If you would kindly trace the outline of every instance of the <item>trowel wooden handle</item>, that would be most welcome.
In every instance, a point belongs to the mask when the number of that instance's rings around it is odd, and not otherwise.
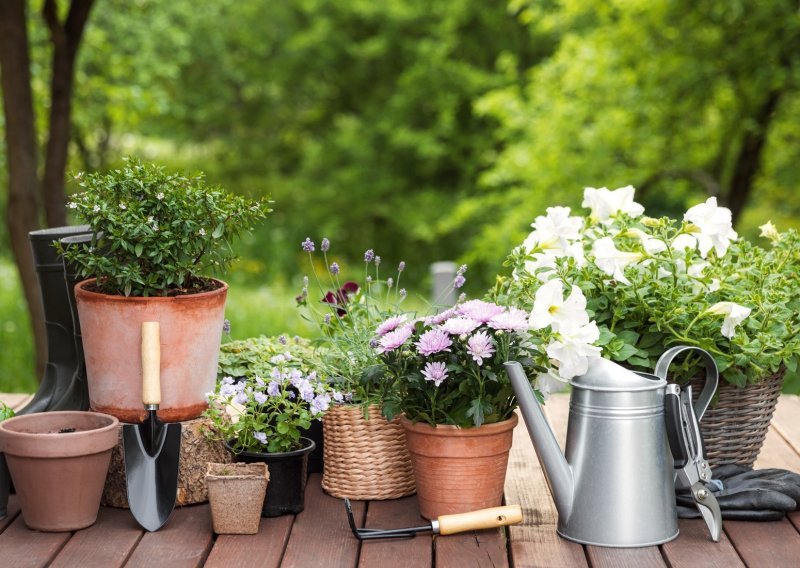
[[[143,394],[142,399],[145,406],[152,405],[159,405],[161,401],[160,380],[160,331],[159,322],[142,322],[142,330],[141,347],[142,373]]]
[[[499,527],[518,523],[522,521],[522,513],[520,505],[510,505],[506,506],[485,509],[459,514],[445,515],[438,517],[439,529],[439,534],[444,535],[453,534],[461,532]]]

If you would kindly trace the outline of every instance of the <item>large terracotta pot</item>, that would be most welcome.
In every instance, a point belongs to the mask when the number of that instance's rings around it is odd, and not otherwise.
[[[117,441],[118,420],[112,416],[97,413],[74,411],[33,413],[0,422],[0,451],[4,452],[20,503],[23,519],[28,527],[35,530],[56,532],[78,530],[92,525],[96,520],[112,450]]]
[[[141,324],[145,321],[160,322],[161,336],[161,404],[157,414],[165,422],[185,421],[198,417],[207,407],[205,394],[214,390],[228,285],[222,282],[220,288],[210,292],[170,297],[127,297],[102,294],[85,289],[94,279],[76,284],[75,290],[86,362],[90,403],[93,410],[110,414],[125,422],[141,422],[146,415],[142,403],[141,354]]]
[[[434,427],[424,423],[413,423],[404,417],[400,420],[406,431],[406,437],[415,476],[420,510],[423,517],[433,519],[446,514],[460,513],[501,505],[509,452],[511,447],[513,430],[519,420],[515,413],[511,418],[503,422],[472,428],[460,428],[448,425],[438,425]]]

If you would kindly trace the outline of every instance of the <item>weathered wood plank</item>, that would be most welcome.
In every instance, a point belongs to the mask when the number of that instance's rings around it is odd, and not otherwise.
[[[177,508],[167,523],[157,532],[145,533],[134,550],[126,567],[135,568],[192,568],[203,565],[212,544],[212,528],[210,508],[205,504]]]
[[[102,507],[96,523],[90,527],[76,532],[59,553],[53,562],[52,567],[95,566],[101,566],[108,568],[122,566],[125,562],[142,537],[143,532],[128,510],[113,509]]]
[[[749,566],[767,566],[771,567],[796,566],[800,563],[800,535],[788,519],[773,522],[724,521],[724,529],[743,561]]]
[[[787,442],[793,449],[795,453],[800,454],[800,420],[797,419],[800,414],[800,397],[793,395],[782,394],[778,402],[775,412],[773,416],[772,425],[776,430]]]
[[[592,568],[663,568],[667,566],[663,559],[658,547],[628,548],[608,548],[593,546],[586,546],[586,550],[589,561]]]
[[[20,514],[20,509],[19,502],[16,495],[10,495],[9,498],[7,508],[7,513],[6,517],[0,520],[0,533],[6,529],[16,518]]]
[[[437,536],[434,541],[434,550],[435,564],[437,568],[459,568],[474,567],[478,568],[491,567],[509,567],[505,533],[502,529],[491,529],[447,536]]]
[[[279,517],[261,519],[258,533],[254,535],[218,535],[205,565],[206,568],[270,568],[280,566],[283,554],[295,518],[292,514]]]
[[[744,566],[739,556],[726,535],[722,534],[719,543],[714,543],[711,539],[705,523],[702,519],[679,519],[680,534],[678,538],[662,546],[662,553],[672,568],[734,568],[738,566]]]
[[[422,568],[432,566],[433,550],[432,535],[423,533],[412,539],[364,541],[361,545],[361,551],[358,565],[362,568],[368,568],[378,566],[382,568],[405,568],[410,566]],[[431,524],[420,516],[417,497],[413,496],[400,499],[381,501],[373,501],[368,504],[365,527],[381,529],[423,526]]]
[[[776,430],[771,426],[768,432],[763,446],[757,460],[754,465],[754,469],[775,468],[779,468],[793,471],[800,472],[800,456],[796,453]]]
[[[512,565],[516,568],[566,568],[587,566],[586,557],[582,546],[562,538],[556,533],[555,526],[551,525],[543,526],[516,526],[510,527],[510,550]]]
[[[284,554],[282,566],[293,567],[323,566],[333,568],[338,566],[351,568],[356,565],[359,549],[359,543],[349,528],[343,500],[326,495],[322,490],[320,484],[321,474],[313,474],[309,477],[305,498],[305,510],[296,516],[289,540]],[[366,506],[364,502],[352,501],[353,511],[358,526],[363,526]]]
[[[0,536],[0,563],[5,568],[34,568],[47,565],[70,538],[73,533],[48,533],[29,530],[24,523],[22,516],[18,515]]]
[[[790,512],[787,516],[796,529],[800,532],[800,510]]]

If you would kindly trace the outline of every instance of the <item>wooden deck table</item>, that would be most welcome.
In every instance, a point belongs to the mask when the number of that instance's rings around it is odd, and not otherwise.
[[[0,567],[74,566],[79,567],[193,567],[200,566],[234,568],[250,566],[345,567],[490,567],[501,566],[528,567],[590,566],[595,567],[767,567],[800,566],[800,510],[783,520],[769,523],[725,522],[721,543],[711,542],[702,520],[680,520],[680,537],[665,545],[634,549],[615,549],[578,545],[556,536],[556,512],[522,421],[515,432],[506,485],[506,501],[523,505],[524,523],[504,530],[492,530],[442,537],[421,535],[409,540],[358,542],[349,530],[342,501],[322,493],[319,474],[311,475],[307,489],[305,510],[301,514],[261,520],[259,534],[250,536],[214,536],[208,504],[178,508],[163,529],[153,534],[142,531],[126,509],[102,508],[95,526],[73,533],[41,533],[26,529],[15,496],[11,496],[8,517],[0,522]],[[783,395],[756,467],[779,467],[800,472],[800,397]],[[372,527],[389,528],[421,525],[416,497],[389,501],[353,502],[357,522]],[[547,413],[563,445],[569,401],[565,395],[554,395],[547,404]]]

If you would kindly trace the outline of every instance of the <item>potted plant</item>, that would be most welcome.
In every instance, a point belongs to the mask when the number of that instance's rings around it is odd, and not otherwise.
[[[263,503],[269,480],[269,474],[266,463],[209,463],[205,479],[208,489],[214,532],[218,534],[257,534],[259,527]]]
[[[602,347],[603,355],[638,370],[651,372],[659,355],[671,345],[693,345],[704,349],[713,355],[723,379],[717,401],[701,421],[707,453],[712,465],[734,462],[752,465],[761,446],[786,372],[796,373],[800,359],[800,315],[800,285],[796,276],[800,263],[800,243],[796,231],[778,232],[770,222],[762,226],[762,234],[770,243],[764,248],[739,238],[732,228],[730,210],[717,206],[715,197],[688,209],[682,220],[646,218],[643,207],[634,201],[634,188],[629,186],[615,190],[586,188],[583,204],[591,210],[587,216],[572,216],[569,207],[553,207],[533,222],[534,232],[508,257],[514,276],[506,279],[499,295],[545,316],[568,308],[559,292],[564,288],[578,289],[587,296],[587,309],[601,331],[596,344]],[[698,361],[690,358],[674,369],[674,380],[685,382],[693,378],[699,370]]]
[[[58,532],[78,530],[93,525],[97,516],[112,449],[117,443],[118,420],[112,416],[98,413],[75,411],[56,411],[18,416],[0,422],[0,451],[4,452],[20,503],[23,517],[27,526],[34,530]]]
[[[214,428],[236,460],[243,463],[262,462],[269,466],[270,480],[263,503],[262,516],[269,517],[302,512],[304,504],[304,494],[307,478],[307,460],[315,445],[313,441],[301,435],[303,429],[309,429],[312,420],[321,418],[335,393],[300,361],[296,361],[289,350],[270,359],[271,367],[264,376],[252,375],[237,382],[231,377],[223,377],[215,391],[209,394],[209,407],[205,414],[213,423]]]
[[[323,274],[317,271],[315,262],[316,244],[308,238],[301,245],[309,260],[313,281],[306,277],[297,303],[306,309],[309,318],[318,324],[322,334],[315,363],[320,372],[343,395],[335,400],[323,419],[324,457],[323,489],[330,495],[341,498],[372,500],[399,498],[415,493],[415,483],[404,430],[396,417],[388,421],[382,414],[381,407],[388,383],[384,380],[385,368],[374,347],[376,334],[386,319],[389,327],[414,317],[401,306],[407,295],[400,283],[406,263],[400,262],[394,277],[380,278],[381,258],[370,249],[364,253],[363,285],[351,280],[342,281],[342,267],[329,259],[330,241],[322,239],[319,252],[326,268]],[[318,294],[316,300],[309,299],[311,294]],[[309,293],[309,286],[318,291]]]
[[[163,168],[129,158],[123,167],[104,173],[75,176],[83,191],[75,195],[68,207],[90,226],[95,236],[90,247],[71,247],[60,250],[66,260],[78,266],[83,274],[97,277],[77,284],[75,291],[86,361],[91,408],[109,413],[128,423],[144,419],[141,399],[138,330],[142,321],[160,321],[165,346],[162,379],[162,404],[158,414],[163,421],[179,421],[198,417],[207,406],[203,395],[213,388],[222,329],[227,285],[205,274],[224,270],[234,259],[230,241],[269,213],[266,201],[251,201],[205,184],[201,174],[190,176],[166,172]]]

